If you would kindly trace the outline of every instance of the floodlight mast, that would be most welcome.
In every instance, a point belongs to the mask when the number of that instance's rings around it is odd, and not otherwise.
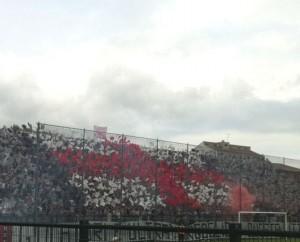
[[[287,216],[287,212],[267,212],[257,211],[259,212],[253,211],[239,211],[238,214],[238,222],[241,223],[241,214],[273,214],[284,215],[285,223],[285,231],[288,231],[288,225]]]

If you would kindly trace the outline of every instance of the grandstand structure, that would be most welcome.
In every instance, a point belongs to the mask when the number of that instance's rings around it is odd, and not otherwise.
[[[125,135],[108,133],[104,136],[90,130],[71,128],[38,123],[37,128],[29,125],[6,127],[0,128],[0,189],[1,193],[0,208],[0,215],[2,219],[22,221],[26,220],[71,222],[83,219],[112,221],[131,219],[156,220],[188,224],[202,220],[235,220],[238,211],[260,211],[287,212],[290,220],[300,218],[300,169],[282,164],[273,163],[264,156],[253,151],[250,147],[234,145],[227,142],[203,142],[199,145],[193,145]]]

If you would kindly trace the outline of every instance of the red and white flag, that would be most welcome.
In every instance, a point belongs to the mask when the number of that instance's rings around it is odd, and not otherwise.
[[[106,138],[107,128],[108,127],[102,127],[94,125],[94,134],[95,138],[104,139]]]

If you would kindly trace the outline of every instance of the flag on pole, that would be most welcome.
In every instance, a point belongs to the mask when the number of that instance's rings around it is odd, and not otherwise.
[[[108,127],[102,127],[94,125],[94,137],[100,139],[104,139],[106,138],[107,128]]]

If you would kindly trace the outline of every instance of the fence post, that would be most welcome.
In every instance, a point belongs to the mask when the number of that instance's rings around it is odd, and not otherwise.
[[[158,192],[158,175],[159,157],[158,159],[159,153],[159,141],[157,137],[156,142],[156,147],[155,164],[156,164],[155,167],[155,209],[157,208],[157,204],[158,196],[159,195]]]
[[[124,134],[122,134],[121,139],[121,165],[120,169],[121,173],[120,186],[121,193],[120,194],[120,198],[121,204],[123,204],[123,200],[124,196],[123,195],[124,189],[123,185],[124,179],[124,161],[125,143],[124,145],[125,138]]]
[[[81,165],[80,163],[81,171],[81,205],[80,219],[84,219],[86,215],[85,213],[84,200],[84,178],[86,174],[85,173],[85,168],[84,166],[86,165],[85,160],[85,153],[84,155],[85,149],[85,139],[86,131],[87,130],[83,129],[82,139],[81,148],[81,159],[80,157]]]
[[[230,223],[229,226],[229,234],[230,242],[241,242],[241,234],[240,232],[241,228],[241,224],[239,223]]]
[[[239,166],[239,174],[240,172],[239,177],[239,210],[241,211],[243,210],[242,205],[243,201],[242,200],[242,161],[240,157]]]
[[[88,229],[87,225],[89,224],[88,220],[80,220],[79,236],[79,242],[87,242],[89,241],[88,234]]]
[[[186,149],[186,153],[187,151],[186,158],[186,162],[183,162],[187,165],[189,162],[189,145],[187,142]],[[185,176],[185,178],[186,178],[186,177]]]
[[[37,181],[40,174],[37,174],[39,170],[37,166],[38,162],[39,149],[40,135],[40,130],[41,126],[39,122],[37,123],[36,138],[36,143],[34,151],[34,163],[36,167],[36,169],[34,173],[34,218],[34,222],[37,222],[37,210],[38,206],[37,202],[38,190],[38,183]]]
[[[185,227],[182,225],[180,225],[178,233],[178,242],[183,242],[185,239],[186,232],[185,231]]]
[[[284,179],[283,184],[283,195],[284,205],[283,203],[284,207],[284,211],[287,211],[287,205],[286,190],[286,179]],[[282,159],[283,162],[281,163],[285,166],[286,165],[286,161],[284,156]]]

